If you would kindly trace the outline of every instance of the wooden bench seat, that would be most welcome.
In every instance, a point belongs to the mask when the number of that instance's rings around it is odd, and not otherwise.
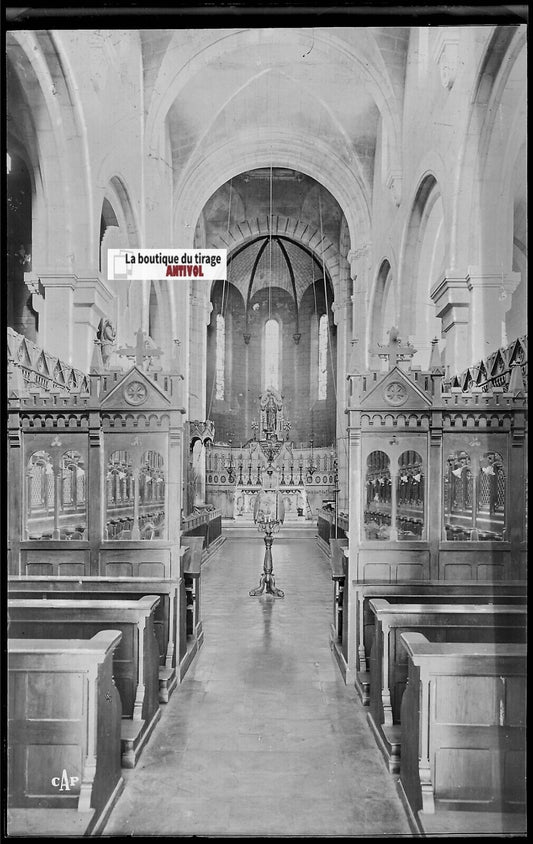
[[[525,814],[526,736],[526,646],[522,644],[468,643],[433,643],[422,633],[408,632],[400,635],[408,660],[408,683],[401,705],[402,759],[400,774],[401,787],[422,834],[430,835],[436,829],[452,830],[446,819],[454,812],[466,814],[468,809],[482,819],[484,813],[502,813],[509,831],[520,831],[520,816],[514,824],[508,822],[510,816]],[[492,832],[500,827],[493,815]],[[521,832],[525,831],[524,817]]]
[[[185,582],[183,576],[179,579],[143,577],[83,577],[61,576],[52,578],[41,576],[23,576],[8,578],[8,596],[15,599],[40,598],[54,598],[64,600],[134,600],[146,595],[156,595],[160,599],[154,613],[154,628],[159,648],[159,702],[166,703],[178,683],[182,679],[193,656],[182,666],[188,650],[185,609]],[[188,565],[190,554],[188,550],[184,557],[184,565]]]
[[[103,826],[124,785],[121,773],[120,753],[121,700],[113,681],[113,655],[123,636],[119,630],[105,629],[87,639],[29,638],[8,640],[8,738],[9,746],[7,831],[10,836],[77,835],[96,834]]]
[[[432,642],[501,643],[521,643],[525,641],[527,611],[526,606],[477,604],[395,604],[384,599],[370,599],[370,607],[375,619],[375,630],[370,659],[370,703],[369,721],[378,743],[388,762],[390,771],[396,773],[399,769],[400,744],[397,730],[391,729],[400,723],[400,705],[407,679],[407,654],[400,635],[405,632],[421,632]]]
[[[113,675],[122,703],[122,766],[128,768],[134,767],[142,750],[161,714],[159,706],[159,651],[153,623],[154,610],[160,600],[157,596],[150,595],[134,600],[108,600],[8,599],[8,635],[13,638],[90,638],[98,631],[112,627],[122,632],[122,639],[113,656]]]
[[[494,604],[525,605],[527,601],[526,583],[513,581],[505,582],[467,582],[425,581],[427,582],[353,584],[355,595],[356,648],[357,658],[357,671],[355,677],[355,686],[364,706],[369,704],[369,658],[374,632],[374,617],[369,605],[371,599],[383,598],[392,603],[425,603]]]

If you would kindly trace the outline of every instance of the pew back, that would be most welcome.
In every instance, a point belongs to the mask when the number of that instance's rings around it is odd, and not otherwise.
[[[414,812],[420,810],[432,814],[437,808],[508,812],[525,811],[526,646],[522,644],[468,643],[432,643],[422,633],[404,633],[401,638],[408,657],[409,682],[401,704],[401,785]]]
[[[11,807],[75,809],[81,812],[94,811],[93,824],[114,793],[123,785],[120,762],[120,737],[121,703],[112,678],[112,656],[121,639],[122,633],[116,630],[102,630],[89,639],[9,639],[8,644],[8,802]],[[63,770],[68,774],[68,788],[59,789]]]
[[[8,578],[8,594],[11,599],[47,599],[52,598],[60,600],[134,600],[147,595],[155,595],[160,599],[154,611],[153,624],[159,648],[159,664],[170,668],[175,665],[175,639],[176,635],[175,624],[177,610],[179,581],[172,579],[151,578],[71,577],[66,576],[53,578],[43,577],[23,577]]]
[[[525,605],[527,601],[526,583],[520,582],[508,582],[484,583],[475,581],[469,582],[462,581],[454,582],[431,581],[420,583],[392,583],[354,584],[356,599],[356,611],[358,666],[360,671],[368,670],[366,662],[370,654],[374,631],[374,616],[370,607],[370,599],[384,598],[391,603],[419,603],[494,604]]]
[[[111,626],[122,633],[121,640],[113,655],[113,670],[115,682],[120,694],[123,718],[151,720],[158,707],[159,689],[158,671],[159,655],[153,624],[153,612],[160,598],[150,595],[133,601],[77,600],[28,600],[8,599],[8,627],[10,638],[46,638],[51,639],[90,638],[96,633]]]
[[[521,643],[525,641],[527,611],[525,606],[478,604],[449,604],[413,603],[395,604],[383,599],[370,599],[370,607],[375,619],[375,629],[370,658],[370,708],[375,723],[390,725],[400,723],[400,706],[407,679],[407,654],[401,638],[403,632],[422,632],[431,642],[486,642]]]

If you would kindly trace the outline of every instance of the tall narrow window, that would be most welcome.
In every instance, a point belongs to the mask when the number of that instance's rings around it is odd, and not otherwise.
[[[223,314],[218,314],[216,318],[216,389],[215,398],[223,401],[225,393],[225,320]]]
[[[264,361],[265,389],[271,387],[279,391],[280,342],[279,337],[279,325],[276,320],[270,319],[265,323],[265,354]]]
[[[324,400],[327,398],[327,360],[328,338],[328,318],[326,314],[323,314],[320,319],[319,324],[318,360],[318,400]]]

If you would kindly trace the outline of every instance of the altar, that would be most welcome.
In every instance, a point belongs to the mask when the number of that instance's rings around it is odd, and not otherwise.
[[[297,487],[283,487],[279,486],[279,491],[281,494],[285,510],[285,522],[292,522],[305,520],[308,509],[307,504],[307,498],[305,489]],[[262,486],[257,486],[251,487],[243,485],[244,486],[236,486],[234,504],[235,504],[234,514],[234,518],[240,521],[253,521],[253,516],[255,503],[259,491],[262,490]]]
[[[259,398],[259,420],[251,423],[251,439],[235,448],[231,443],[214,442],[206,454],[206,501],[221,511],[223,518],[244,522],[253,522],[253,512],[258,493],[266,488],[276,489],[281,495],[285,511],[285,523],[315,520],[324,500],[333,498],[336,482],[336,452],[330,447],[314,448],[312,440],[308,445],[293,443],[290,438],[291,424],[283,417],[283,396],[277,391],[269,387]]]

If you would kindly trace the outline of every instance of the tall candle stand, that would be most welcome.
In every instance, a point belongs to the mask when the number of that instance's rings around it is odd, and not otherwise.
[[[280,522],[269,517],[263,521],[258,521],[257,524],[259,532],[264,532],[265,553],[263,567],[258,588],[249,591],[249,595],[253,597],[262,594],[266,589],[266,592],[280,598],[284,598],[284,592],[275,586],[275,579],[273,571],[272,555],[271,550],[273,539],[273,534],[278,532],[280,527]]]

